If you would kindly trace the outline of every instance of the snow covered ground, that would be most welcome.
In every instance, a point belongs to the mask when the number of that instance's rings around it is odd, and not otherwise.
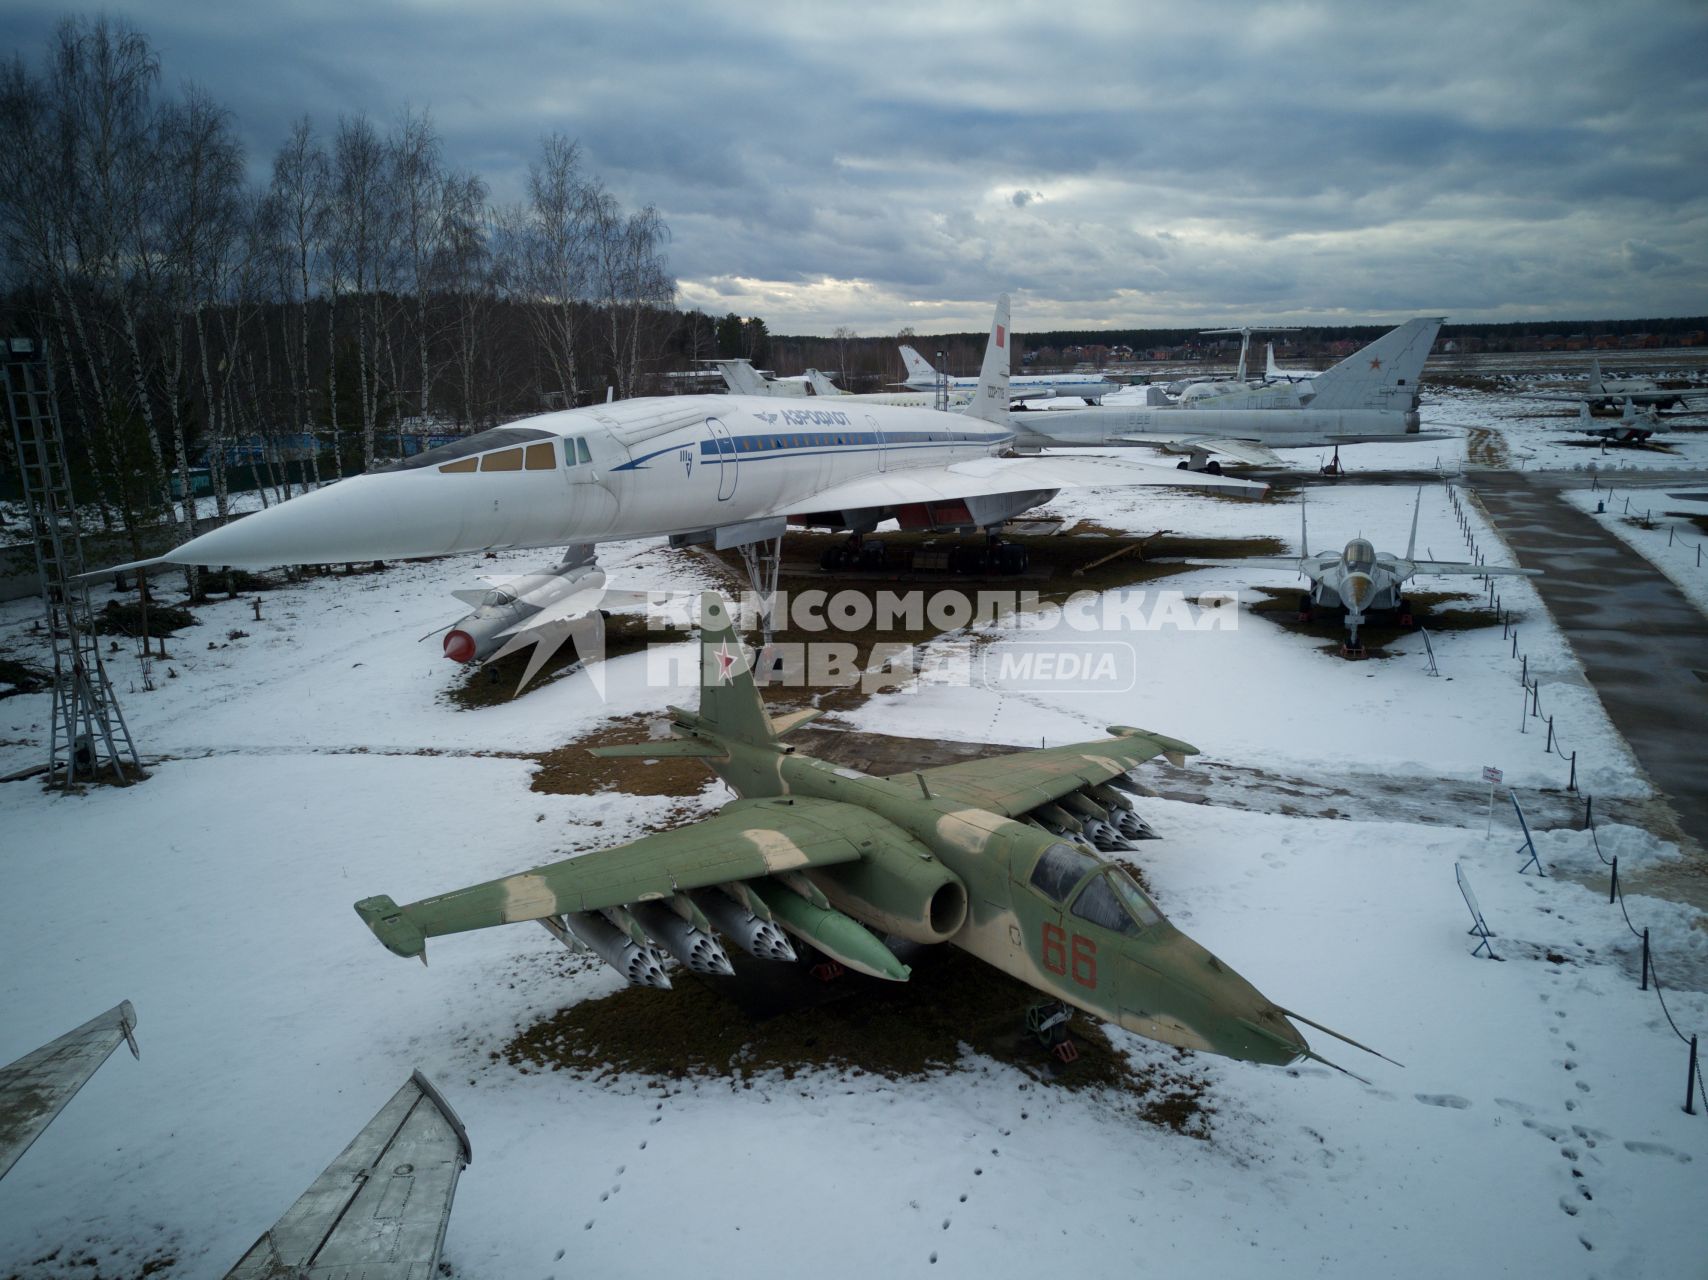
[[[572,964],[542,929],[500,928],[442,940],[429,970],[385,954],[350,908],[369,893],[408,899],[640,835],[681,801],[532,792],[528,754],[576,739],[612,717],[694,700],[691,689],[646,687],[644,654],[612,661],[607,704],[573,676],[498,707],[461,712],[443,696],[458,674],[427,635],[457,614],[448,589],[543,561],[538,554],[408,565],[267,592],[258,623],[246,598],[207,607],[146,693],[128,648],[112,661],[116,687],[144,752],[169,758],[145,785],[64,799],[30,782],[0,788],[0,1062],[129,997],[137,1004],[143,1060],[113,1059],[0,1185],[0,1275],[43,1276],[129,1273],[169,1255],[171,1276],[220,1276],[417,1066],[440,1084],[474,1142],[444,1251],[458,1277],[642,1276],[691,1265],[712,1276],[1005,1275],[1143,1269],[1233,1277],[1506,1275],[1670,1277],[1700,1273],[1703,1241],[1693,1210],[1708,1189],[1708,1114],[1682,1114],[1686,1053],[1637,979],[1638,955],[1587,834],[1547,831],[1537,841],[1556,878],[1520,877],[1509,808],[1456,814],[1457,827],[1280,815],[1151,799],[1143,808],[1162,836],[1138,854],[1164,911],[1275,1000],[1405,1062],[1392,1067],[1311,1032],[1314,1048],[1371,1079],[1368,1087],[1315,1065],[1285,1071],[1189,1057],[1212,1109],[1208,1141],[1140,1123],[1115,1095],[1065,1092],[978,1056],[927,1080],[893,1082],[830,1070],[753,1081],[595,1081],[521,1071],[489,1056],[516,1032],[569,1003],[615,989],[615,974]],[[1129,722],[1186,738],[1211,758],[1290,773],[1465,782],[1495,763],[1518,788],[1562,785],[1562,763],[1519,729],[1518,674],[1499,626],[1436,635],[1440,677],[1427,675],[1420,637],[1405,636],[1388,659],[1347,664],[1313,639],[1242,608],[1210,611],[1238,625],[1201,631],[1200,594],[1296,585],[1285,572],[1205,567],[1156,583],[1187,602],[1138,610],[1155,628],[1008,625],[934,645],[940,655],[1036,641],[1127,645],[1130,681],[1086,692],[938,675],[841,716],[841,723],[895,734],[1056,744]],[[1498,583],[1589,790],[1641,796],[1648,786],[1531,588]],[[1131,530],[1298,539],[1298,498],[1263,504],[1157,492],[1058,499],[1057,512]],[[1651,928],[1673,1015],[1686,1030],[1708,1028],[1708,933],[1684,906],[1632,896],[1632,919]],[[1357,533],[1403,551],[1414,490],[1361,482],[1310,488],[1310,545],[1334,547]],[[603,551],[614,585],[693,587],[711,580],[696,559],[637,545]],[[0,772],[40,757],[47,698],[0,699]],[[1425,485],[1418,544],[1445,559],[1465,547],[1444,489]],[[1470,876],[1504,962],[1473,958],[1453,863]],[[1641,830],[1603,827],[1601,845],[1627,868],[1678,856]],[[27,602],[0,607],[0,648],[29,653]],[[1137,1059],[1173,1063],[1172,1051],[1114,1032]],[[1480,546],[1501,545],[1473,510]]]

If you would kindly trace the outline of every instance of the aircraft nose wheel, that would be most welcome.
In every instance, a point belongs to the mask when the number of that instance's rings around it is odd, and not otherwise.
[[[1028,1033],[1032,1035],[1063,1064],[1078,1060],[1079,1052],[1070,1034],[1071,1008],[1063,1002],[1056,1001],[1035,1005],[1027,1010],[1025,1021]]]

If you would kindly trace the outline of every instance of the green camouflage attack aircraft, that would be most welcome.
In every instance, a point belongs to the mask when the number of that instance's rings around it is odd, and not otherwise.
[[[1051,998],[1027,1014],[1031,1029],[1061,1044],[1070,1006],[1162,1043],[1275,1065],[1316,1058],[1289,1018],[1353,1042],[1275,1004],[1166,919],[1126,871],[1097,852],[1142,827],[1121,786],[1129,770],[1158,754],[1179,762],[1196,748],[1160,734],[1114,725],[1111,738],[879,778],[799,754],[782,739],[817,711],[768,716],[723,599],[712,591],[701,599],[701,710],[669,709],[673,739],[594,749],[605,757],[700,759],[740,797],[701,822],[402,906],[386,895],[363,899],[354,908],[389,951],[425,960],[426,938],[512,922],[537,921],[568,946],[579,939],[633,982],[666,987],[665,954],[703,974],[732,973],[717,931],[761,959],[795,959],[789,935],[848,968],[882,979],[905,981],[911,972],[877,934],[924,944],[951,942]]]

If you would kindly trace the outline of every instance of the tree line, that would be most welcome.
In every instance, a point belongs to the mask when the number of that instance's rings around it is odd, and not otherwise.
[[[528,413],[650,391],[665,366],[714,353],[714,322],[700,314],[679,315],[665,253],[670,231],[655,208],[627,209],[586,166],[577,142],[558,132],[541,139],[520,201],[496,206],[481,175],[449,165],[429,112],[407,110],[387,129],[360,115],[321,125],[306,115],[293,124],[264,183],[253,183],[231,114],[198,88],[162,96],[159,59],[145,35],[109,18],[70,18],[58,26],[37,66],[16,54],[0,73],[0,234],[5,270],[0,312],[7,334],[30,334],[45,342],[78,491],[111,528],[167,519],[195,535],[193,492],[192,471],[205,456],[217,514],[225,516],[232,480],[227,454],[259,439],[256,467],[264,502],[378,464],[397,449],[396,433],[473,430]]]

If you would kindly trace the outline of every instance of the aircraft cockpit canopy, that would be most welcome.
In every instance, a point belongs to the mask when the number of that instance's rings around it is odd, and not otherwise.
[[[480,464],[476,456],[497,450],[506,451],[497,455],[498,464],[510,464],[514,453],[513,465],[483,465],[484,470],[548,470],[556,467],[555,452],[549,444],[557,438],[555,433],[539,429],[512,426],[491,429],[408,456],[376,471],[407,471],[462,462],[455,470],[475,471]],[[508,446],[527,445],[525,462],[523,449],[506,450]]]
[[[1161,921],[1161,914],[1128,873],[1118,865],[1110,864],[1083,847],[1064,842],[1049,845],[1034,867],[1030,882],[1055,902],[1064,903],[1072,896],[1071,914],[1113,932],[1132,935]]]
[[[1357,537],[1347,544],[1343,553],[1343,559],[1347,566],[1356,571],[1368,572],[1375,564],[1376,554],[1370,541]]]

